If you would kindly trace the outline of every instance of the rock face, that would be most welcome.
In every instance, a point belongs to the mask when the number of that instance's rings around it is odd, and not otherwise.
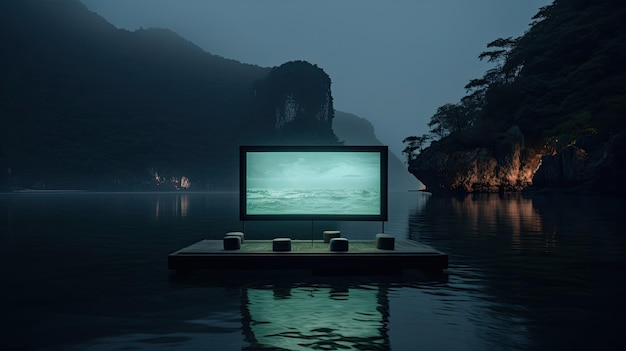
[[[259,117],[255,122],[255,134],[261,130],[271,137],[273,143],[322,144],[334,144],[338,141],[332,131],[332,121],[334,117],[334,112],[330,78],[323,70],[316,65],[303,61],[291,61],[272,69],[267,77],[255,83],[253,102],[254,115]]]
[[[490,192],[520,191],[531,184],[533,175],[541,159],[541,155],[526,148],[524,137],[521,131],[517,126],[513,126],[506,132],[504,137],[492,148],[485,147],[473,148],[462,147],[460,142],[450,139],[443,141],[433,142],[430,147],[419,154],[409,165],[409,171],[426,186],[426,191],[442,194],[457,193]]]
[[[546,155],[541,158],[541,164],[532,180],[532,186],[526,190],[533,191],[539,191],[547,189],[566,189],[574,191],[626,195],[626,186],[624,182],[626,175],[626,131],[612,136],[606,136],[594,134],[583,137],[576,144],[570,145],[562,149],[557,153],[552,155]]]
[[[524,191],[531,193],[558,190],[620,195],[626,194],[626,131],[611,136],[592,134],[580,138],[576,143],[562,148],[557,152],[547,153],[546,149],[533,149],[525,146],[524,138],[519,128],[514,126],[508,130],[504,137],[493,147],[463,148],[453,139],[435,142],[415,158],[409,165],[409,171],[426,185],[426,191],[439,194],[486,192],[511,192]]]

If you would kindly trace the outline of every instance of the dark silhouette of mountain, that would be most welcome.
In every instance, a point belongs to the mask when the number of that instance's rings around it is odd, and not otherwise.
[[[286,130],[293,134],[308,135],[308,143],[336,142],[332,130],[332,100],[329,77],[318,67],[302,61],[273,68],[264,68],[212,55],[167,29],[142,29],[132,32],[116,28],[75,0],[3,0],[0,4],[0,38],[4,47],[0,60],[0,165],[4,169],[0,183],[14,188],[145,189],[192,187],[198,189],[234,188],[238,180],[238,146],[262,140],[273,140]],[[285,104],[285,87],[294,82],[289,77],[300,78],[299,85],[314,89],[299,91],[289,102],[305,106],[308,112],[316,104],[324,123],[309,123],[308,115],[296,114],[278,128],[278,120],[284,117],[268,114],[269,109]],[[255,93],[274,97],[260,104]],[[306,128],[317,130],[307,134]]]
[[[333,126],[333,130],[338,139],[345,145],[383,145],[377,138],[375,134],[374,128],[368,120],[349,113],[339,111],[335,111]],[[407,167],[396,155],[389,151],[388,164],[389,190],[394,191],[419,190],[423,189],[423,184],[407,172]]]
[[[330,77],[318,66],[304,61],[292,61],[272,69],[267,77],[255,83],[252,103],[255,116],[261,123],[252,125],[248,137],[258,143],[287,144],[320,144],[329,145],[338,144],[332,129],[334,114]]]
[[[347,145],[382,145],[382,143],[377,139],[373,125],[366,119],[354,114],[335,110],[335,118],[333,124],[333,129],[338,138]]]

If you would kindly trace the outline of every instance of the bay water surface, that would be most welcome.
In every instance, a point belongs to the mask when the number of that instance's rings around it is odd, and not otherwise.
[[[240,223],[238,193],[112,193],[58,192],[0,194],[0,266],[2,317],[0,350],[573,350],[622,349],[626,307],[626,199],[566,194],[525,197],[518,195],[487,195],[441,198],[418,192],[389,193],[389,222],[253,222]],[[295,239],[320,238],[322,230],[339,229],[348,239],[371,239],[382,230],[397,237],[417,240],[449,254],[451,266],[441,274],[412,271],[400,276],[317,276],[297,271],[249,272],[218,271],[181,277],[168,270],[166,255],[202,239],[221,239],[226,231],[245,230],[247,239],[266,239],[287,235]]]

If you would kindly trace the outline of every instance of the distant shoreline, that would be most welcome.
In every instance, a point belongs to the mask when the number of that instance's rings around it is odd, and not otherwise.
[[[50,193],[69,192],[87,192],[87,190],[71,189],[55,189],[51,190],[33,189],[21,189],[17,190],[13,190],[8,192],[11,193]]]

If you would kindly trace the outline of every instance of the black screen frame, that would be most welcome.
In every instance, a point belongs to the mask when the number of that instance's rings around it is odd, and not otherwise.
[[[352,221],[387,221],[388,217],[388,146],[278,146],[249,146],[240,146],[239,181],[239,212],[241,221],[260,220],[329,220]],[[370,214],[363,215],[355,214],[248,214],[246,209],[247,179],[247,154],[250,152],[360,152],[379,153],[380,157],[380,209],[379,214],[372,215]]]

